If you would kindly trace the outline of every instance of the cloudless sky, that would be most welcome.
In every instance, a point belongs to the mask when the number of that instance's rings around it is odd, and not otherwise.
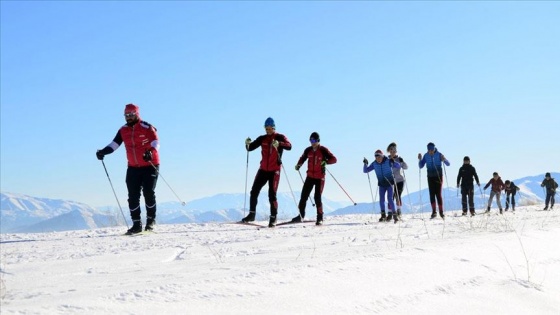
[[[184,202],[220,193],[244,193],[247,162],[244,140],[264,134],[263,122],[270,116],[276,120],[277,131],[286,135],[294,145],[292,151],[286,151],[279,191],[290,192],[286,175],[293,190],[301,191],[302,182],[293,167],[303,151],[313,130],[321,134],[321,142],[337,156],[339,162],[328,169],[356,202],[372,202],[367,176],[362,173],[362,160],[395,140],[400,153],[411,168],[406,172],[409,192],[427,187],[425,169],[418,171],[417,154],[426,152],[426,144],[432,141],[451,162],[445,173],[449,186],[454,186],[463,157],[468,154],[484,184],[496,170],[505,180],[560,170],[560,147],[558,139],[560,102],[560,2],[549,1],[381,2],[295,2],[88,1],[1,1],[1,191],[80,201],[95,206],[116,204],[101,162],[96,159],[94,152],[110,143],[124,121],[124,105],[132,102],[140,106],[141,117],[157,127],[160,139],[161,174]],[[126,205],[125,150],[124,146],[104,160],[121,203]],[[346,202],[348,198],[329,174],[323,196]],[[178,200],[161,178],[156,191],[158,202]],[[249,191],[260,160],[259,149],[249,154]],[[371,176],[374,193],[378,180]]]

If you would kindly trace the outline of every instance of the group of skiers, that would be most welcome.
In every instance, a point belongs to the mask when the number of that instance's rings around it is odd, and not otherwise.
[[[159,173],[159,141],[156,128],[140,118],[139,107],[133,104],[126,104],[124,112],[126,124],[119,129],[112,142],[102,149],[96,151],[97,158],[102,161],[105,155],[111,154],[123,143],[125,144],[128,164],[126,182],[128,193],[128,204],[133,225],[126,233],[130,235],[142,232],[140,197],[143,192],[146,208],[146,220],[145,231],[152,231],[156,221],[156,206],[155,189]],[[255,221],[258,196],[262,188],[268,183],[268,194],[270,205],[269,228],[277,225],[278,206],[276,194],[279,182],[283,150],[292,150],[292,145],[286,136],[276,132],[276,126],[273,118],[269,117],[264,122],[265,134],[258,137],[253,141],[249,138],[244,141],[247,153],[261,147],[261,161],[250,192],[249,214],[240,221],[247,223]],[[364,157],[363,173],[374,171],[377,178],[380,195],[381,221],[399,221],[401,216],[402,194],[405,182],[404,170],[408,169],[408,165],[397,153],[397,145],[393,142],[387,146],[388,156],[381,150],[375,150],[375,160],[371,163]],[[297,171],[307,162],[307,170],[298,207],[300,213],[289,222],[303,222],[307,200],[314,188],[314,199],[317,211],[316,224],[320,226],[323,222],[322,192],[324,187],[326,165],[337,163],[337,159],[327,147],[321,145],[319,133],[313,131],[309,138],[310,146],[305,148],[295,167]],[[418,165],[421,170],[426,165],[429,192],[432,211],[431,219],[437,217],[436,205],[440,216],[444,218],[442,191],[443,183],[442,165],[450,166],[450,162],[437,149],[434,143],[429,142],[425,154],[418,153]],[[471,215],[475,215],[474,197],[474,179],[480,188],[480,182],[475,169],[470,163],[470,158],[466,155],[457,177],[457,188],[461,187],[463,215],[469,210]],[[492,187],[486,213],[490,211],[492,200],[495,196],[501,213],[500,193],[503,189],[506,194],[506,211],[508,211],[511,197],[512,212],[515,210],[515,194],[519,189],[513,182],[506,180],[504,184],[496,171],[484,188]],[[546,210],[554,206],[554,197],[558,185],[548,172],[540,186],[546,187]],[[386,201],[388,205],[388,213],[385,207]]]

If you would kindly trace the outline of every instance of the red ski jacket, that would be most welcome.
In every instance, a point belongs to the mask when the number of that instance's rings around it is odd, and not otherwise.
[[[159,147],[159,141],[157,133],[157,129],[147,122],[140,120],[131,126],[127,125],[122,126],[117,133],[112,143],[108,145],[114,151],[124,142],[126,150],[128,165],[130,167],[142,167],[151,166],[150,162],[143,161],[143,156],[146,150],[152,150],[152,163],[156,166],[160,164],[158,151]]]
[[[337,162],[337,159],[326,147],[319,145],[315,151],[312,146],[307,147],[304,151],[302,155],[298,160],[297,165],[302,165],[307,158],[308,162],[308,169],[306,173],[308,177],[317,179],[321,179],[325,178],[325,170],[321,165],[323,161],[326,161],[326,164],[333,164]]]
[[[252,151],[261,146],[261,152],[262,158],[260,164],[260,169],[267,171],[276,171],[280,170],[282,161],[281,161],[283,150],[291,150],[292,146],[287,137],[281,134],[275,132],[271,135],[264,135],[260,136],[247,147],[247,151]],[[272,141],[276,140],[280,143],[277,149],[272,146]]]

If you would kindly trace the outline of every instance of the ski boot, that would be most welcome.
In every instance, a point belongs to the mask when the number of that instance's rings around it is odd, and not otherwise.
[[[316,225],[322,225],[323,221],[323,214],[321,213],[319,214],[317,214],[316,223]]]
[[[442,219],[445,219],[445,215],[443,211],[439,211],[439,214]]]
[[[401,217],[401,209],[399,209],[401,208],[397,209],[397,215],[400,221]]]
[[[379,218],[379,222],[385,222],[387,218],[386,215],[386,213],[385,212],[381,212],[381,217]]]
[[[548,210],[548,206],[544,206],[546,207],[542,210],[544,211]]]
[[[476,214],[474,209],[471,209],[470,211],[471,217],[475,216]]]
[[[244,218],[241,221],[241,222],[246,223],[255,221],[256,212],[252,211],[250,211],[248,215]]]
[[[499,214],[503,214],[503,211],[500,207],[499,212]]]
[[[486,209],[485,213],[489,213],[490,211],[490,207],[487,207],[487,211]]]
[[[434,210],[431,215],[430,219],[433,219],[437,217],[437,214]]]
[[[467,216],[467,210],[466,209],[462,211],[462,216]]]
[[[390,211],[387,215],[386,221],[389,222],[393,220],[393,213],[391,212]]]
[[[142,224],[140,220],[136,221],[133,221],[133,225],[130,229],[129,228],[125,234],[127,235],[131,235],[136,234],[142,232]]]
[[[153,228],[156,223],[155,219],[153,218],[147,218],[145,229],[145,231],[153,231]]]
[[[399,217],[398,213],[396,213],[393,215],[393,219],[395,224],[399,221]]]
[[[276,226],[276,216],[270,216],[269,221],[268,227],[271,228]]]

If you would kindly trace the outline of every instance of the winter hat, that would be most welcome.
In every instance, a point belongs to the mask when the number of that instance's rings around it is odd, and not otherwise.
[[[320,142],[320,137],[318,133],[316,132],[312,132],[309,139],[311,140],[313,139],[317,141],[315,142]]]
[[[465,156],[463,160],[466,161],[470,161],[470,160],[469,156]]]
[[[130,103],[131,104],[127,104],[125,107],[124,113],[135,113],[138,118],[139,116],[139,107],[137,105]]]
[[[275,128],[275,123],[273,118],[269,117],[265,120],[264,127],[270,127]]]
[[[378,149],[378,150],[375,151],[375,155],[376,157],[379,156],[383,156],[383,151]]]
[[[494,171],[493,176],[499,176],[499,175],[496,171],[495,173]]]
[[[512,183],[508,180],[506,180],[505,183],[506,185],[510,185],[508,184]]]
[[[435,150],[435,148],[436,148],[434,143],[430,142],[429,144],[428,142],[427,149],[430,150]]]
[[[395,150],[397,146],[396,143],[393,142],[389,144],[387,148],[387,152],[388,151],[392,148],[395,148]]]
[[[545,175],[545,177],[551,177],[551,175],[548,171]]]

